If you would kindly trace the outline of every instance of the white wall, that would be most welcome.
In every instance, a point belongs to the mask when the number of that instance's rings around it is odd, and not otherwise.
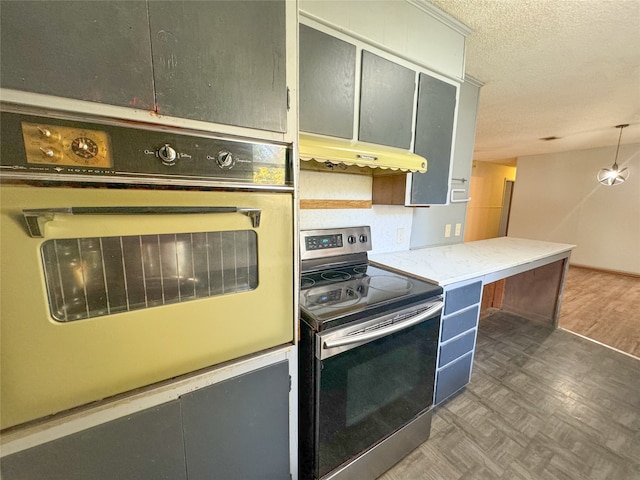
[[[311,229],[362,226],[370,226],[372,231],[372,253],[384,253],[394,251],[408,250],[412,224],[412,209],[401,206],[376,205],[369,209],[301,209],[299,218],[300,230]],[[299,183],[300,198],[314,200],[371,200],[372,176],[318,172],[302,170],[300,174]]]
[[[620,145],[618,164],[630,168],[630,177],[625,183],[612,187],[600,185],[595,178],[599,168],[611,166],[615,157],[616,146],[611,147],[551,154],[520,157],[517,162],[517,181],[515,185],[509,228],[509,236],[529,238],[575,244],[570,263],[602,269],[640,274],[640,144]]]

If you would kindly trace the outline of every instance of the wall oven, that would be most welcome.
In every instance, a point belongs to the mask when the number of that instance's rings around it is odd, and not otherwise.
[[[369,227],[301,231],[302,272],[300,301],[302,322],[299,348],[300,430],[300,479],[374,479],[429,437],[442,297],[441,287],[367,264],[366,251],[371,248]]]
[[[1,272],[1,425],[3,429],[293,341],[293,210],[290,145],[219,136],[204,132],[37,111],[3,105],[0,184]]]

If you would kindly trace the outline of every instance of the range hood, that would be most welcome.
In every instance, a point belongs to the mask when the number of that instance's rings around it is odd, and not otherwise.
[[[356,166],[416,172],[427,172],[427,162],[425,158],[403,149],[368,143],[304,133],[299,134],[299,155],[301,161],[316,161],[322,163],[328,162],[332,164],[356,165]]]

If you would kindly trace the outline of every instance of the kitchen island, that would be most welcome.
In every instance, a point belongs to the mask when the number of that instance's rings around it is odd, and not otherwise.
[[[481,306],[485,304],[482,290],[502,279],[498,296],[485,303],[529,319],[552,324],[555,329],[558,323],[565,277],[571,252],[575,245],[509,237],[500,237],[485,240],[405,251],[369,255],[370,262],[444,286],[444,304],[439,341],[434,404],[441,403],[466,385],[470,379]]]

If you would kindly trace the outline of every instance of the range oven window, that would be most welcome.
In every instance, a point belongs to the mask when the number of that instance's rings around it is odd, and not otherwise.
[[[67,322],[215,296],[254,290],[258,285],[257,236],[254,230],[228,231],[47,240],[43,243],[41,250],[51,315],[56,321]]]
[[[333,356],[321,361],[320,367],[318,470],[315,475],[319,478],[348,461],[409,422],[432,405],[439,317],[437,317]]]

